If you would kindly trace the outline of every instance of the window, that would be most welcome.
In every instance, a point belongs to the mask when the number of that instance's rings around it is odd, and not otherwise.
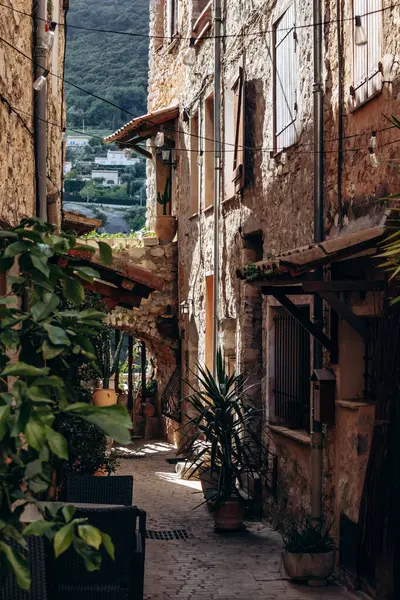
[[[366,45],[358,46],[353,42],[354,62],[353,68],[354,86],[353,98],[355,107],[360,105],[381,90],[382,82],[382,75],[379,69],[379,64],[382,58],[381,39],[382,17],[380,12],[373,12],[381,10],[381,0],[354,0],[353,5],[353,16],[361,16],[361,22],[367,37],[367,41]]]
[[[274,385],[273,389],[276,421],[289,427],[309,429],[310,423],[310,334],[301,326],[299,322],[286,311],[282,310],[273,317],[274,331]],[[308,307],[303,309],[308,316],[309,311]]]
[[[178,15],[178,0],[167,0],[167,29],[166,33],[167,37],[172,38],[178,33],[179,26]]]
[[[214,276],[209,274],[206,278],[206,312],[205,335],[205,363],[208,369],[212,372],[213,362],[213,349],[214,305]]]
[[[244,187],[244,146],[245,140],[244,129],[245,121],[244,104],[245,100],[244,93],[244,67],[239,67],[238,73],[231,85],[234,96],[234,146],[232,170],[231,178],[234,185],[234,191],[237,192],[241,191]]]
[[[274,140],[274,152],[279,152],[295,143],[297,138],[295,122],[297,114],[297,71],[296,48],[295,13],[294,5],[291,5],[274,25]]]
[[[198,163],[199,149],[199,116],[197,111],[190,120],[190,131],[191,135],[190,140],[190,175],[191,197],[190,211],[191,215],[198,213],[199,209],[199,167]]]
[[[214,99],[212,95],[206,99],[204,109],[204,119],[205,123],[204,130],[204,180],[205,208],[213,206],[214,202]]]

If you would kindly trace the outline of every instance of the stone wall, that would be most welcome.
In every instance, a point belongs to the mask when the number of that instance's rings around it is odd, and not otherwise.
[[[15,225],[22,217],[36,215],[35,165],[33,129],[34,91],[32,86],[34,79],[33,63],[0,40],[0,92],[16,111],[10,112],[6,103],[0,103],[0,221],[4,224]],[[49,219],[59,226],[61,217],[61,191],[62,162],[61,135],[64,124],[63,93],[63,82],[50,74],[48,80],[48,108],[47,119],[56,125],[48,125],[48,158],[47,165],[48,187],[48,200],[51,205],[49,212]],[[31,18],[4,7],[0,7],[0,36],[29,57],[33,58],[33,23]],[[49,70],[63,76],[64,27],[57,27],[55,44],[49,58]],[[53,13],[48,19],[63,23],[64,19],[63,0],[57,0],[52,7]],[[25,0],[16,0],[11,6],[17,10],[30,14],[32,10],[32,3]]]

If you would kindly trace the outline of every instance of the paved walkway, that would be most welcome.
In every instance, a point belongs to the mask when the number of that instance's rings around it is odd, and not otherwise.
[[[143,458],[121,460],[120,473],[134,475],[134,503],[148,512],[147,529],[152,531],[185,530],[190,538],[168,540],[148,539],[146,549],[145,600],[230,600],[234,599],[257,600],[355,600],[355,596],[334,585],[322,588],[293,585],[285,579],[281,569],[281,546],[280,537],[263,523],[251,523],[246,533],[220,535],[214,532],[212,519],[205,506],[195,509],[203,501],[199,482],[182,480],[176,476],[174,467],[166,463],[166,458],[174,456],[174,448],[162,442],[144,442],[136,445],[135,450],[145,453]]]

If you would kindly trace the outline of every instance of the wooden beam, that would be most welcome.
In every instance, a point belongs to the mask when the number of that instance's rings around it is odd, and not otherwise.
[[[114,306],[118,305],[126,308],[139,307],[141,303],[142,297],[129,292],[124,291],[120,289],[109,286],[101,282],[95,281],[92,283],[82,281],[82,283],[86,289],[93,290],[99,293],[106,298],[115,302]]]
[[[306,317],[299,307],[290,300],[287,297],[284,293],[277,291],[272,294],[292,316],[316,339],[324,348],[330,352],[331,356],[332,362],[336,362],[337,358],[337,350],[334,343],[325,335],[321,328]]]
[[[339,316],[348,322],[351,326],[366,342],[369,338],[367,329],[363,318],[358,316],[354,314],[350,307],[345,304],[339,297],[335,292],[320,292],[320,296],[329,303],[329,304],[335,311]]]
[[[304,295],[305,293],[301,285],[297,286],[292,286],[289,285],[285,286],[266,286],[260,287],[260,290],[263,295],[274,295],[276,292],[285,294],[286,295]]]
[[[320,281],[304,282],[303,285],[304,291],[309,293],[330,292],[338,292],[345,291],[349,292],[362,291],[373,291],[382,290],[386,287],[386,282],[382,280],[378,281]]]

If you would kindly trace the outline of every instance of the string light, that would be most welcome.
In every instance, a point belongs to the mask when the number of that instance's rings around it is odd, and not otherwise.
[[[190,41],[189,47],[186,51],[183,58],[183,62],[185,65],[190,67],[195,65],[196,61],[196,59],[195,38],[191,38]]]
[[[377,144],[376,131],[372,131],[369,147],[374,150],[376,149]]]
[[[160,148],[164,146],[165,142],[165,137],[164,132],[162,129],[156,134],[155,139],[155,144],[157,148]]]
[[[45,27],[46,31],[45,32],[44,43],[47,49],[51,50],[54,44],[55,36],[55,31],[57,24],[58,23],[52,22],[49,24],[47,23]]]
[[[369,148],[369,154],[371,165],[373,168],[377,168],[378,166],[378,161],[375,153],[373,148]]]
[[[354,39],[355,45],[360,46],[366,45],[368,40],[364,29],[362,25],[361,18],[361,16],[357,15],[355,17],[355,35]]]
[[[44,86],[46,82],[48,74],[49,74],[49,70],[45,69],[44,69],[43,73],[34,81],[33,86],[33,87],[36,91],[40,91]]]

